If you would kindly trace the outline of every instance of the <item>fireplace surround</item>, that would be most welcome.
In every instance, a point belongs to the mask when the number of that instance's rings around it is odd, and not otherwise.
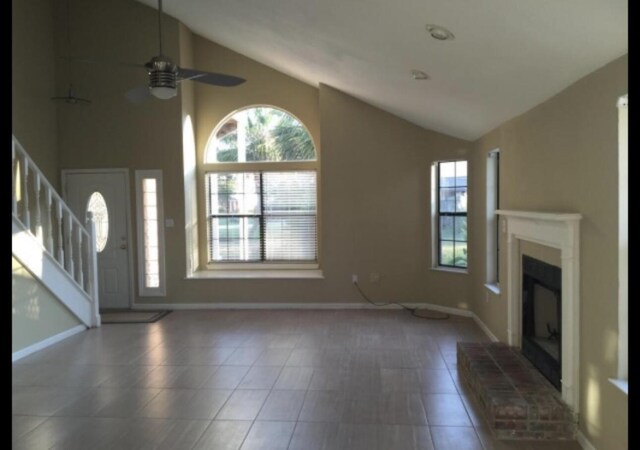
[[[509,345],[522,348],[522,259],[520,253],[520,241],[528,241],[561,250],[561,299],[560,328],[562,333],[561,354],[561,368],[562,378],[560,382],[562,399],[570,407],[574,414],[579,413],[579,359],[580,349],[579,320],[580,316],[579,273],[580,249],[579,226],[582,215],[574,213],[556,213],[508,210],[498,210],[497,214],[501,217],[501,231],[506,234],[507,246],[506,255],[507,259],[506,270],[508,325],[507,332]]]

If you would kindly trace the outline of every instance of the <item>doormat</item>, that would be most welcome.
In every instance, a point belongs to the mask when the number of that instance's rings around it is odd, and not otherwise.
[[[124,310],[110,309],[101,311],[101,324],[142,323],[152,323],[157,321],[171,312],[170,310],[154,311],[142,311]]]

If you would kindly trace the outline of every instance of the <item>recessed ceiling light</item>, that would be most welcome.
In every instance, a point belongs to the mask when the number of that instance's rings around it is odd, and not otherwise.
[[[443,27],[437,25],[431,24],[427,24],[426,29],[434,39],[441,40],[453,40],[455,37],[453,33],[447,29]]]
[[[411,71],[411,74],[414,80],[428,80],[429,78],[429,76],[424,72],[420,70],[415,69]]]

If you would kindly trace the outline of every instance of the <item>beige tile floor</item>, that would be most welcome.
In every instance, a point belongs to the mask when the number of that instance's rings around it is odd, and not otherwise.
[[[22,449],[299,449],[400,450],[405,449],[468,450],[579,450],[577,443],[500,442],[493,440],[475,401],[459,380],[456,369],[456,341],[486,341],[486,337],[471,319],[453,317],[446,321],[420,320],[403,311],[274,311],[242,310],[234,311],[176,311],[154,324],[115,324],[84,332],[13,364],[13,449]]]

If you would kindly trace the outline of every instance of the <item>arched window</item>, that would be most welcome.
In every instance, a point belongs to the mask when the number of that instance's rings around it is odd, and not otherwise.
[[[281,109],[265,106],[243,108],[229,115],[214,130],[205,149],[204,166],[204,182],[209,266],[215,266],[243,263],[260,263],[271,268],[276,264],[317,265],[318,257],[317,230],[317,175],[318,165],[315,146],[309,132],[298,119]]]

